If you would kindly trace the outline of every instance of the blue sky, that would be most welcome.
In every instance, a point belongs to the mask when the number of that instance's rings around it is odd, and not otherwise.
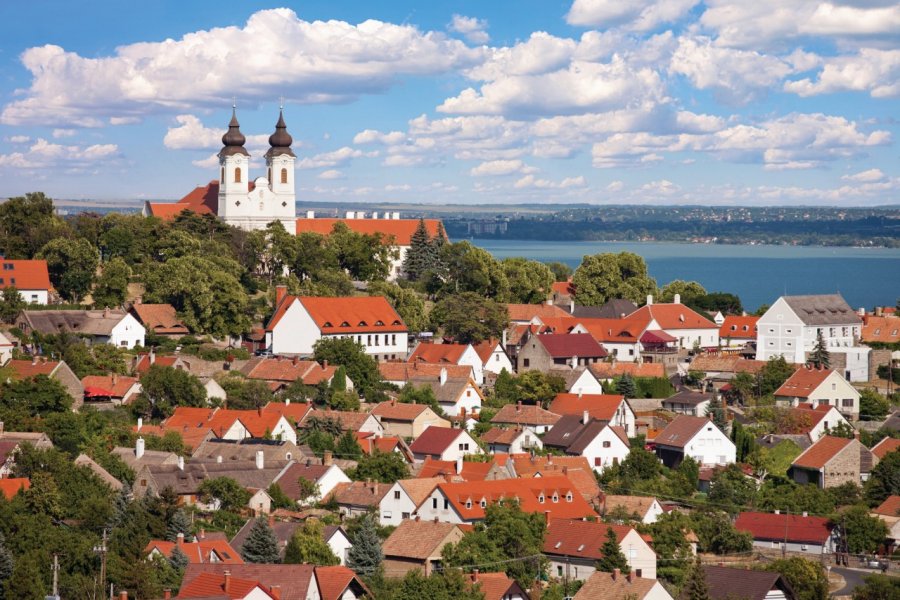
[[[900,101],[900,3],[880,0],[660,0],[532,0],[477,2],[206,2],[45,2],[0,3],[0,20],[9,24],[0,44],[0,197],[40,190],[59,198],[174,199],[217,176],[216,155],[234,97],[257,175],[262,173],[262,158],[282,97],[297,159],[298,199],[356,204],[368,202],[494,203],[811,204],[850,206],[900,203],[897,141]]]

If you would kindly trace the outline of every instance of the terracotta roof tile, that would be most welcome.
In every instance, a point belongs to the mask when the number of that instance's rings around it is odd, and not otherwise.
[[[474,345],[472,345],[481,360],[482,364],[486,365],[496,349],[501,344],[500,340],[493,338],[486,340]]]
[[[369,413],[350,411],[344,411],[314,408],[308,411],[300,425],[301,427],[305,426],[306,421],[313,417],[324,419],[333,419],[340,423],[343,430],[359,431],[360,429],[370,417]]]
[[[560,393],[554,398],[549,407],[550,412],[560,415],[572,415],[583,416],[584,410],[593,418],[606,421],[612,421],[618,409],[625,403],[624,396],[612,394],[582,394]]]
[[[518,586],[516,582],[507,576],[504,572],[484,573],[480,573],[467,575],[473,586],[477,586],[479,590],[483,595],[485,600],[502,600],[508,597],[513,597],[507,595],[511,588],[515,588],[518,592]]]
[[[60,361],[49,361],[42,358],[39,358],[34,361],[13,359],[8,362],[6,367],[10,369],[14,380],[28,379],[40,375],[50,376],[56,369],[60,365]]]
[[[245,579],[233,576],[229,576],[227,591],[225,574],[203,573],[198,575],[181,587],[177,597],[181,599],[208,598],[219,598],[242,599],[258,587],[268,594],[271,598],[270,589],[254,579]]]
[[[604,495],[604,507],[607,512],[618,508],[622,508],[630,514],[636,514],[643,519],[653,504],[657,501],[655,497],[649,497],[629,495]]]
[[[816,442],[797,457],[792,464],[792,466],[813,469],[821,469],[840,452],[854,441],[850,439],[825,435]]]
[[[543,550],[545,554],[583,557],[589,559],[598,560],[604,556],[600,550],[607,537],[608,528],[612,527],[618,542],[622,541],[626,535],[634,529],[630,526],[618,525],[567,518],[553,518],[548,525]]]
[[[420,379],[424,377],[429,377],[437,380],[440,376],[442,369],[446,370],[448,378],[468,378],[473,377],[473,368],[468,365],[458,365],[418,362],[414,363],[400,362],[383,362],[378,364],[382,379],[389,381],[408,381],[412,379]]]
[[[463,461],[461,473],[456,473],[456,461],[448,461],[434,460],[427,456],[416,476],[420,479],[432,479],[441,476],[441,481],[446,482],[446,475],[451,476],[454,481],[484,481],[487,477],[495,462],[481,462]]]
[[[900,516],[900,495],[891,495],[884,502],[873,510],[874,513],[886,516]]]
[[[0,290],[13,286],[20,291],[43,290],[48,290],[52,289],[46,260],[19,260],[0,258],[3,265],[0,275]]]
[[[822,544],[829,537],[831,528],[828,519],[822,517],[780,514],[753,512],[740,512],[735,521],[735,529],[750,532],[754,539],[761,540],[784,540],[786,536],[789,542]]]
[[[411,243],[411,239],[419,224],[419,219],[357,219],[315,218],[311,219],[299,218],[296,222],[296,234],[307,233],[307,232],[327,236],[331,234],[336,223],[340,222],[346,225],[353,232],[366,235],[381,234],[385,242],[391,241],[395,245],[408,247]],[[438,234],[440,221],[436,219],[425,219],[425,223],[429,236],[433,238]]]
[[[537,405],[523,404],[507,404],[502,407],[491,420],[492,423],[503,424],[526,425],[553,425],[559,420],[560,415],[554,413],[546,410]]]
[[[883,439],[871,449],[871,452],[881,460],[889,453],[900,450],[900,439],[888,437]]]
[[[300,302],[323,334],[380,333],[403,332],[409,331],[400,317],[384,296],[356,297],[312,297],[286,296],[279,305],[266,327],[266,331],[272,331],[288,309],[296,302]]]
[[[748,315],[749,316],[726,316],[722,324],[719,328],[719,335],[720,339],[724,340],[728,338],[742,338],[756,339],[757,335],[757,322],[760,317]]]
[[[112,397],[119,398],[124,398],[134,385],[138,383],[138,378],[116,375],[112,375],[100,376],[90,375],[84,377],[81,382],[86,391],[89,387],[102,389],[111,392]]]
[[[661,363],[614,362],[616,363],[599,362],[589,365],[590,369],[595,376],[602,379],[618,377],[627,373],[637,378],[665,377],[665,366]]]
[[[189,564],[186,568],[179,597],[184,594],[185,585],[190,585],[194,579],[204,573],[216,574],[221,576],[227,569],[233,578],[257,581],[264,585],[268,589],[272,586],[281,586],[281,600],[306,600],[308,590],[315,577],[315,566],[306,564],[259,564],[225,565],[217,563],[207,563],[203,564]],[[190,596],[198,598],[209,597],[209,592],[205,595]]]
[[[352,570],[344,566],[316,566],[315,572],[322,600],[339,600],[344,597],[344,594],[348,587],[354,586],[356,591],[365,590],[365,588]]]
[[[412,422],[430,407],[428,405],[390,401],[377,404],[370,413],[379,417],[383,420],[408,422]]]
[[[523,430],[519,428],[501,428],[493,427],[489,430],[481,435],[481,439],[488,444],[496,444],[509,445],[513,443],[518,437],[522,435]]]
[[[562,475],[568,477],[585,500],[590,503],[599,497],[600,489],[588,460],[582,456],[532,456],[528,454],[512,454],[511,457],[515,473],[520,477],[551,476]]]
[[[775,396],[806,398],[818,388],[835,370],[810,368],[798,368],[775,392]]]
[[[404,490],[417,507],[434,489],[438,484],[446,481],[445,477],[432,477],[424,478],[421,477],[417,478],[400,480],[397,482]]]
[[[629,599],[642,600],[647,596],[657,583],[658,580],[620,575],[616,578],[612,573],[595,571],[574,596],[574,600],[592,600],[601,598],[605,600],[625,600]]]
[[[305,385],[316,385],[321,382],[330,380],[337,370],[336,366],[323,367],[318,362],[309,360],[274,358],[256,358],[250,360],[241,370],[248,378],[252,379],[290,383],[300,379]]]
[[[528,322],[536,317],[540,319],[558,317],[568,317],[569,315],[566,311],[558,306],[545,304],[507,304],[510,321],[517,322]]]
[[[223,564],[245,564],[239,554],[226,540],[220,539],[205,540],[193,542],[181,542],[180,547],[181,551],[187,556],[188,562],[197,564],[209,562],[212,551]],[[162,540],[151,540],[143,552],[148,553],[155,549],[168,559],[171,555],[178,543]]]
[[[408,519],[403,521],[384,542],[382,548],[385,557],[397,557],[410,559],[423,560],[434,557],[440,557],[443,546],[457,540],[462,537],[462,533],[456,525],[451,523]],[[454,536],[455,531],[460,532]]]
[[[141,303],[132,305],[131,310],[148,331],[152,331],[158,334],[178,334],[185,335],[189,333],[187,326],[178,318],[175,308],[170,304],[145,304]]]
[[[872,342],[893,343],[900,342],[900,319],[895,316],[882,317],[869,315],[864,318],[864,323],[861,333],[861,340],[865,342]]]
[[[435,364],[445,363],[454,365],[458,364],[469,345],[465,344],[451,344],[419,343],[409,357],[406,362],[421,362]]]
[[[27,490],[31,488],[30,479],[26,478],[5,478],[0,480],[0,492],[5,496],[7,500],[11,500],[20,490]]]
[[[638,319],[646,323],[654,320],[663,330],[676,329],[719,329],[716,324],[685,305],[672,303],[645,305],[626,317],[630,319]]]
[[[536,513],[549,513],[549,518],[581,518],[597,515],[569,479],[563,476],[547,476],[538,478],[525,478],[439,484],[438,487],[465,521],[479,520],[484,518],[485,510],[481,505],[482,500],[487,504],[495,503],[503,499],[517,498],[522,511]],[[559,498],[556,502],[551,501],[554,494]],[[539,501],[542,496],[544,501]]]
[[[357,506],[378,507],[381,500],[393,485],[376,482],[355,481],[348,483],[344,482],[338,483],[329,495],[328,500],[333,499],[339,504]]]
[[[317,483],[331,467],[319,464],[311,464],[307,465],[306,462],[297,462],[290,465],[274,482],[278,484],[282,491],[291,499],[297,501],[306,500],[305,496],[301,493],[299,480],[302,479],[312,483]]]

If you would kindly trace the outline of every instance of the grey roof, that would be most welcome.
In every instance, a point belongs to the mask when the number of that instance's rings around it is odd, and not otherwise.
[[[270,523],[277,540],[280,556],[283,558],[286,546],[297,529],[303,526],[303,523],[298,521],[275,521]],[[255,522],[255,518],[251,518],[245,524],[230,541],[230,545],[236,550],[240,552]],[[325,525],[323,529],[323,539],[327,542],[338,532],[340,532],[349,539],[346,533],[340,526],[330,525]]]
[[[53,448],[53,444],[48,435],[42,432],[25,432],[3,431],[0,434],[0,441],[22,443],[28,443],[39,449]]]
[[[580,366],[575,368],[552,368],[547,371],[547,374],[564,378],[567,390],[571,391],[572,387],[586,371],[596,380],[596,376],[591,373],[586,366]]]
[[[795,597],[792,588],[779,572],[753,570],[711,565],[703,565],[704,574],[706,579],[709,592],[709,598],[713,600],[724,600],[737,597],[748,600],[765,600],[772,590],[781,590],[790,599]],[[683,594],[681,598],[686,598],[687,594]]]
[[[26,310],[21,312],[29,326],[34,330],[46,335],[67,332],[90,335],[107,336],[111,335],[113,328],[121,322],[129,313],[123,310],[59,310],[37,311]]]
[[[186,464],[183,470],[179,469],[177,465],[148,465],[147,468],[157,484],[158,488],[172,487],[178,495],[196,494],[202,482],[207,479],[226,477],[233,479],[243,487],[249,489],[266,489],[282,471],[288,463],[284,461],[274,461],[274,464],[266,464],[263,469],[257,469],[254,461],[243,461],[242,462],[222,463],[191,462]]]
[[[139,460],[136,456],[135,448],[127,447],[116,447],[110,452],[125,462],[131,469],[136,471],[144,465],[176,465],[178,461],[178,455],[172,452],[163,451],[145,450],[143,455]]]
[[[469,383],[469,378],[460,378],[448,377],[443,385],[439,381],[432,378],[427,378],[413,377],[408,380],[414,387],[425,386],[429,386],[433,391],[438,403],[454,403],[458,400],[465,390]]]
[[[637,305],[626,299],[611,299],[603,305],[599,307],[585,306],[576,305],[572,313],[574,317],[591,318],[607,318],[618,319],[628,315],[637,310]]]
[[[582,417],[577,415],[564,415],[545,436],[543,440],[544,446],[560,448],[570,454],[580,455],[591,441],[595,439],[608,425],[607,421],[592,419],[586,424],[582,423]]]
[[[897,410],[892,414],[888,417],[883,426],[885,428],[892,431],[900,431],[900,410]]]
[[[840,294],[821,295],[783,296],[785,301],[805,325],[838,325],[861,324],[862,320],[847,303]]]
[[[677,393],[667,398],[662,400],[662,404],[681,404],[697,406],[712,399],[711,395],[702,393],[686,390]]]
[[[784,441],[791,441],[803,450],[809,448],[812,444],[812,443],[807,434],[767,434],[757,439],[757,442],[761,447],[772,448]]]
[[[306,457],[301,448],[289,441],[271,440],[256,438],[250,438],[243,440],[209,439],[200,443],[192,455],[192,460],[211,460],[216,461],[220,456],[223,462],[236,461],[248,461],[255,460],[257,451],[262,451],[266,462],[274,460],[298,460]]]
[[[122,483],[92,459],[85,454],[81,453],[74,461],[75,466],[83,466],[88,468],[114,491],[119,491],[123,487]]]

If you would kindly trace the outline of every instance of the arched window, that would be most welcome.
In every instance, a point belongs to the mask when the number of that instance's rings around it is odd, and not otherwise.
[[[235,168],[234,177],[234,182],[237,183],[241,183],[241,169],[242,168],[239,167]]]
[[[281,183],[283,184],[287,184],[288,182],[288,172],[286,168],[282,168],[281,171]]]
[[[272,171],[271,166],[268,170],[268,179],[271,183],[272,179]]]

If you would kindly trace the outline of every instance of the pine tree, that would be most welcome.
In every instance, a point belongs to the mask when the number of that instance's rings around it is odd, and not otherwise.
[[[715,424],[724,432],[726,432],[728,425],[726,413],[721,401],[717,397],[712,399],[711,399],[706,409],[705,416],[710,417],[714,424]]]
[[[637,392],[636,384],[633,378],[629,373],[625,373],[619,380],[616,387],[618,393],[624,396],[625,399],[632,399],[636,396]]]
[[[335,452],[339,458],[355,460],[361,458],[363,453],[361,448],[354,434],[351,430],[346,430],[338,439],[335,448]]]
[[[187,556],[177,545],[173,550],[169,559],[171,566],[178,571],[183,571],[189,563],[189,560]]]
[[[431,258],[433,253],[424,219],[420,219],[416,229],[411,238],[410,245],[403,263],[403,270],[407,278],[411,281],[417,281],[430,267],[432,262]]]
[[[246,562],[263,564],[279,562],[279,554],[277,542],[274,532],[267,522],[265,518],[257,518],[241,550],[241,556]]]
[[[166,540],[172,542],[176,541],[179,533],[183,534],[186,540],[191,531],[191,522],[189,518],[182,509],[178,509],[173,514],[167,526],[166,536]]]
[[[810,356],[810,360],[817,368],[830,369],[830,355],[823,334],[822,329],[819,329],[817,335],[816,341],[812,352]]]
[[[608,527],[606,540],[601,547],[601,552],[603,556],[596,564],[596,568],[601,571],[608,572],[613,572],[616,568],[625,574],[630,573],[630,567],[625,556],[621,550],[615,533],[612,527]]]
[[[366,517],[362,522],[347,556],[347,566],[359,574],[372,574],[380,567],[383,557],[381,542],[374,521],[371,517]]]
[[[323,566],[332,566],[337,565],[341,562],[334,554],[324,538],[323,533],[324,529],[320,521],[313,519],[308,519],[302,526],[296,530],[286,546],[284,560],[284,564],[302,564],[306,563]]]
[[[15,564],[14,559],[11,553],[7,548],[5,544],[5,540],[1,532],[0,534],[0,586],[12,575]]]
[[[685,577],[685,581],[680,598],[684,600],[710,600],[710,596],[707,583],[699,554]]]

